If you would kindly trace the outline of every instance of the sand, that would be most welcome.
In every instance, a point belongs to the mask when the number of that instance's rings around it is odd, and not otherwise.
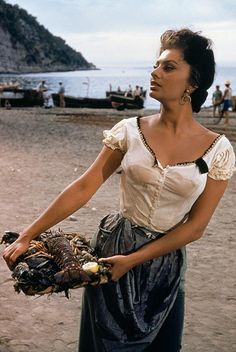
[[[6,230],[19,231],[35,219],[64,187],[85,171],[94,159],[101,148],[102,130],[110,127],[124,116],[134,116],[138,114],[149,114],[149,111],[136,111],[122,112],[81,109],[58,109],[46,110],[42,108],[16,109],[8,111],[0,108],[0,164],[1,168],[0,175],[0,235]],[[235,320],[236,316],[235,297],[235,223],[235,208],[236,176],[234,175],[224,197],[221,202],[202,239],[188,246],[188,264],[186,294],[186,314],[183,347],[183,352],[224,352],[236,352],[236,339]],[[31,297],[15,293],[9,270],[1,256],[0,261],[0,295],[1,299],[0,322],[0,352],[75,352],[77,346],[82,289],[71,290],[71,295],[69,300],[62,295],[55,294],[51,296]],[[67,219],[57,226],[66,231],[79,231],[90,238],[95,230],[102,216],[118,208],[118,194],[119,174],[114,174],[86,206],[74,215],[73,221]],[[214,129],[225,133],[236,147],[236,123],[235,114],[231,114],[231,126],[225,130],[222,125],[214,126],[207,110],[200,120]],[[0,247],[0,255],[4,247]]]

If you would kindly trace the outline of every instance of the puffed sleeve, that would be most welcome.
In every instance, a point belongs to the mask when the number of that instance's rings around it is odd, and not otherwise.
[[[235,170],[236,170],[235,165],[235,154],[232,146],[229,142],[229,145],[221,151],[218,151],[215,156],[211,164],[208,174],[208,176],[216,180],[226,180],[231,178]]]
[[[120,121],[115,125],[114,125],[112,129],[103,131],[103,137],[104,135],[103,144],[104,144],[108,147],[114,150],[118,149],[124,153],[127,151],[127,121],[128,120],[124,119]]]

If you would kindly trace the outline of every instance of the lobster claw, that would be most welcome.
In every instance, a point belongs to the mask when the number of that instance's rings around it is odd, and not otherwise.
[[[89,277],[87,273],[80,269],[76,269],[72,268],[74,269],[68,269],[57,272],[54,276],[54,277],[56,284],[65,284],[73,282],[74,283],[76,282],[81,283],[86,282],[90,282],[92,281],[90,277]]]
[[[91,282],[92,281],[90,277],[84,270],[80,270],[80,276],[82,280],[82,282]]]

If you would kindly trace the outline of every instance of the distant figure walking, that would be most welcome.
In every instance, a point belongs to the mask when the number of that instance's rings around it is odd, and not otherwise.
[[[47,84],[46,86],[45,80],[43,80],[38,84],[37,89],[37,91],[42,93],[43,96],[43,92],[44,92],[48,90]]]
[[[48,88],[45,82],[45,80],[42,80],[38,85],[36,89],[39,94],[39,96],[42,100],[43,101],[43,105],[45,105],[45,93],[47,92]]]
[[[213,93],[212,97],[213,109],[213,116],[214,118],[216,114],[216,110],[218,111],[218,115],[220,115],[221,111],[221,104],[220,104],[222,101],[222,97],[223,95],[219,85],[216,85],[216,89]]]
[[[62,82],[59,82],[59,88],[58,92],[59,96],[59,106],[62,108],[66,107],[65,106],[65,88]]]
[[[224,125],[229,125],[229,109],[232,105],[232,90],[230,86],[231,82],[227,80],[225,82],[225,88],[223,96],[223,107],[221,113],[221,118],[225,117]]]

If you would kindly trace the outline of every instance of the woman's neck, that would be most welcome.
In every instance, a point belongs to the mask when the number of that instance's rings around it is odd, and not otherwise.
[[[173,107],[167,106],[162,105],[161,109],[160,114],[159,124],[164,128],[164,127],[169,129],[172,133],[176,135],[180,133],[182,134],[182,133],[195,125],[196,123],[195,119],[193,118],[193,114],[191,104],[188,104],[182,105],[179,104]]]

